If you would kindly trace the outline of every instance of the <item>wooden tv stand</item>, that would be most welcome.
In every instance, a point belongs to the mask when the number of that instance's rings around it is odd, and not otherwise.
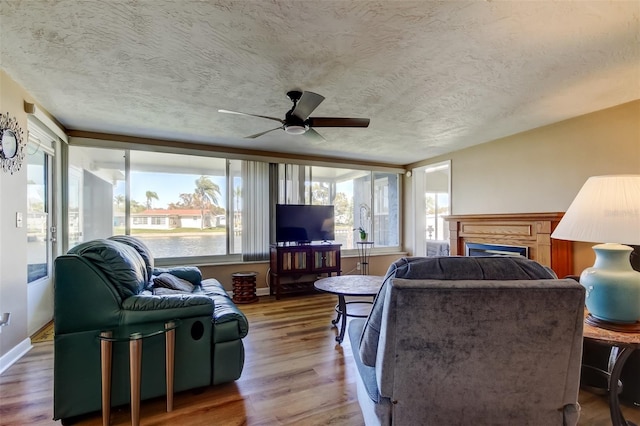
[[[334,273],[339,276],[341,272],[341,244],[318,244],[284,245],[272,244],[270,248],[270,293],[280,299],[280,295],[314,291],[313,283],[317,280],[319,274],[326,274],[330,276]]]

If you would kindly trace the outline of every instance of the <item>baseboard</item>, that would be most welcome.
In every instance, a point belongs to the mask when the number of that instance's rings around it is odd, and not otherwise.
[[[32,346],[30,338],[26,338],[0,358],[0,374],[1,374],[12,365],[16,362],[30,350],[34,347]]]
[[[270,294],[270,289],[267,287],[256,288],[256,295],[259,296],[269,296]],[[227,291],[227,294],[231,297],[233,297],[233,291]]]

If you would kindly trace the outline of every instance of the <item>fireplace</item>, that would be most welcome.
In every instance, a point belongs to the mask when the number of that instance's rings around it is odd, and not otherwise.
[[[517,246],[494,244],[465,243],[466,248],[465,253],[466,256],[508,256],[529,258],[529,251],[527,246]]]
[[[526,213],[522,214],[489,214],[467,215],[451,215],[445,218],[448,222],[450,234],[450,255],[475,255],[467,253],[467,245],[479,245],[500,246],[500,254],[514,255],[512,247],[517,247],[515,255],[525,256],[543,265],[551,267],[560,278],[573,274],[573,265],[572,242],[563,240],[551,239],[550,236],[562,217],[564,213]]]

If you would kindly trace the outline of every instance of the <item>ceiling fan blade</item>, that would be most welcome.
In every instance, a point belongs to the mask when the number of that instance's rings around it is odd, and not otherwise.
[[[313,139],[319,141],[326,141],[326,139],[319,133],[313,129],[311,128],[310,128],[305,132],[305,136],[310,137],[308,138]]]
[[[252,135],[244,137],[253,139],[261,136],[267,133],[271,132],[275,130],[282,129],[282,127],[281,126],[262,132]]]
[[[306,120],[309,116],[320,104],[325,98],[322,96],[313,92],[304,91],[296,106],[292,112],[292,114],[301,119]]]
[[[247,113],[233,111],[221,109],[219,109],[218,112],[228,114],[233,114],[237,115],[250,116],[268,119],[280,122],[280,123],[284,124],[284,120],[278,118],[266,116]]]
[[[325,117],[309,117],[308,121],[310,127],[357,127],[364,128],[369,127],[370,119],[366,118],[347,118]]]

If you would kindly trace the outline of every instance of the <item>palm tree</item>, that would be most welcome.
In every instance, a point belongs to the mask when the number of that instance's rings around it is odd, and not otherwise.
[[[195,197],[200,205],[201,213],[201,229],[204,229],[204,214],[205,208],[208,208],[211,204],[218,206],[219,201],[218,197],[221,195],[219,186],[212,181],[208,176],[202,176],[195,181],[196,186],[195,193]]]
[[[184,208],[194,208],[195,202],[194,198],[194,194],[184,193],[178,194],[181,201],[177,204],[180,206]]]
[[[125,200],[125,196],[120,194],[114,197],[114,200],[116,204],[116,208],[119,209],[120,209],[121,204],[124,203]]]
[[[145,210],[145,205],[136,201],[137,200],[131,200],[130,205],[132,214],[133,213],[139,213]]]
[[[146,191],[145,195],[146,199],[146,201],[147,209],[151,209],[152,205],[152,199],[159,200],[159,198],[156,192],[150,191]]]

